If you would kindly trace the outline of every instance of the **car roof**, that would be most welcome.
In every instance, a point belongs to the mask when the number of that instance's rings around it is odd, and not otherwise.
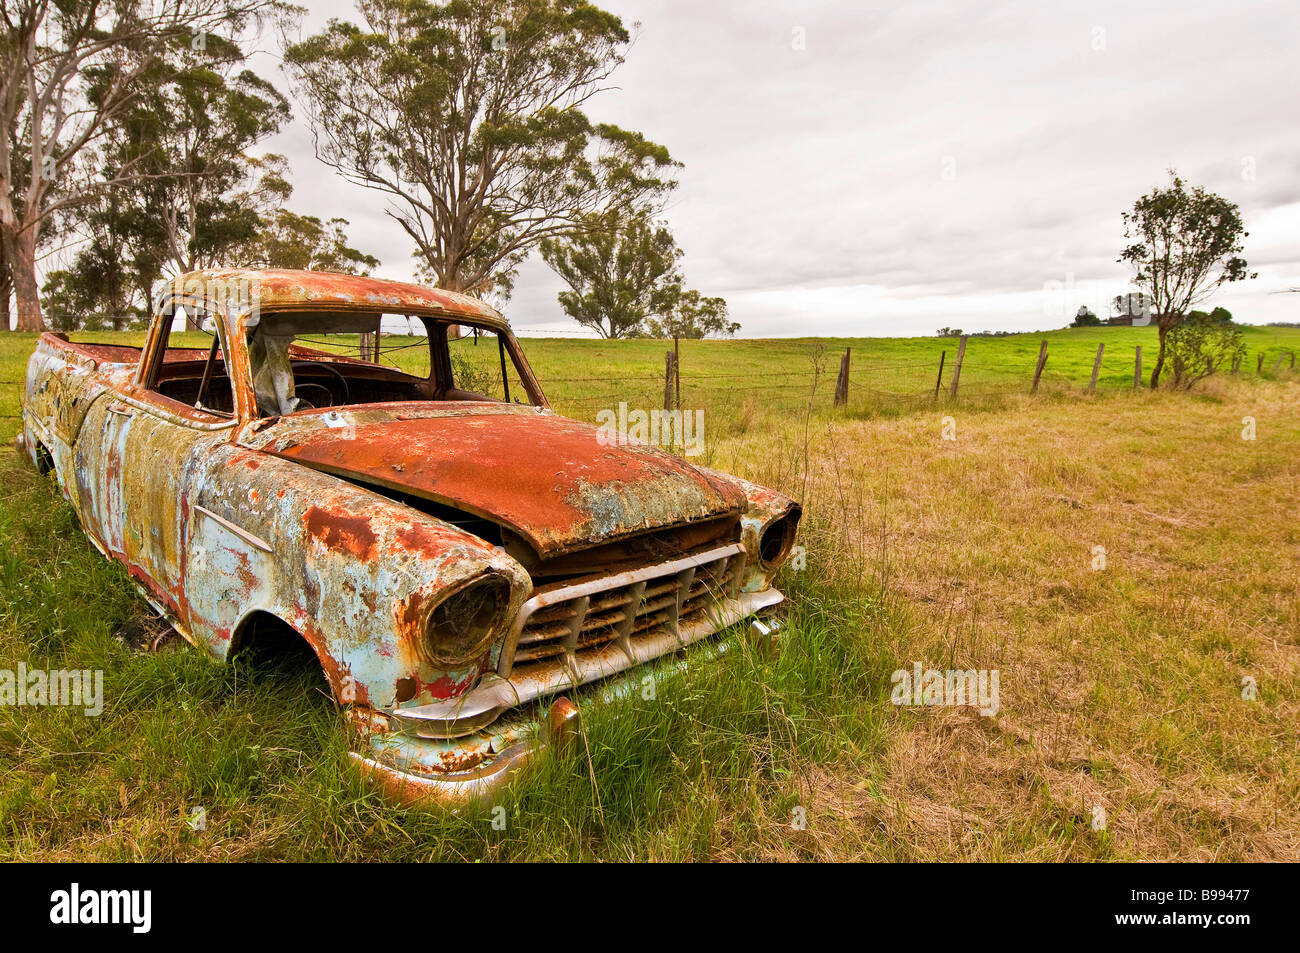
[[[250,311],[253,302],[260,311],[309,309],[315,311],[360,310],[379,310],[385,313],[441,315],[464,317],[489,326],[506,328],[508,324],[501,314],[482,301],[460,293],[380,278],[311,270],[210,269],[188,273],[172,280],[172,293],[212,300],[235,301],[234,313]]]

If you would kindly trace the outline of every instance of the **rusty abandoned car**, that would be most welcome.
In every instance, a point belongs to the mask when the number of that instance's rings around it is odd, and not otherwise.
[[[505,319],[489,306],[463,295],[390,281],[314,272],[218,271],[180,277],[160,300],[143,348],[71,342],[55,333],[43,333],[27,369],[19,448],[37,467],[52,470],[93,545],[125,566],[150,603],[188,642],[219,659],[229,659],[269,631],[306,641],[338,702],[360,729],[353,756],[368,775],[401,799],[466,799],[493,790],[558,737],[576,731],[580,685],[605,693],[637,680],[636,668],[772,610],[783,598],[771,581],[793,545],[801,508],[789,498],[645,445],[608,445],[596,427],[554,414]],[[168,346],[181,313],[212,336],[208,347]],[[400,360],[379,360],[381,340],[401,342]],[[412,334],[379,334],[394,321],[405,322]]]

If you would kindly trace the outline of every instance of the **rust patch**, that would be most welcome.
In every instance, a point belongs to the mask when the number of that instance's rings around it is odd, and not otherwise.
[[[470,689],[481,675],[481,671],[474,671],[458,680],[449,675],[444,675],[431,683],[421,685],[434,699],[443,700],[457,697]]]
[[[377,538],[368,517],[334,513],[312,505],[304,512],[303,521],[309,535],[330,549],[345,552],[367,561],[375,557]]]
[[[228,547],[223,547],[236,559],[236,573],[243,591],[245,595],[254,592],[258,586],[259,580],[252,568],[248,552]]]
[[[322,471],[419,496],[489,520],[520,534],[544,559],[647,530],[745,512],[748,500],[736,485],[651,446],[603,446],[597,427],[551,415],[461,412],[457,415],[391,419],[347,429],[324,428],[294,434],[266,450]]]
[[[416,593],[395,608],[395,617],[399,634],[410,640],[414,640],[423,636],[424,611],[426,599],[421,593]]]
[[[340,665],[331,653],[321,650],[322,637],[309,626],[299,627],[300,633],[308,643],[317,657],[334,694],[335,699],[342,705],[354,705],[361,708],[373,708],[367,686],[361,679],[353,677],[350,670]]]
[[[395,538],[396,545],[415,553],[437,553],[444,550],[448,542],[447,534],[439,532],[425,523],[421,522],[406,525],[401,527],[396,531]]]
[[[458,293],[378,278],[325,272],[286,270],[215,269],[208,271],[191,273],[176,280],[182,286],[195,279],[204,282],[248,281],[259,306],[263,312],[279,308],[310,307],[386,307],[398,313],[417,311],[465,315],[476,319],[501,320],[497,312],[479,300]]]
[[[469,770],[481,764],[487,756],[486,752],[480,749],[476,749],[468,751],[443,751],[439,753],[440,765],[442,771],[449,773],[455,773]]]

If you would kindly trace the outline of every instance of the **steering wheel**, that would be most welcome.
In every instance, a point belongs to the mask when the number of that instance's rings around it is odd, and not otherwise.
[[[313,382],[306,382],[301,384],[296,385],[295,390],[296,395],[300,395],[303,389],[316,389],[324,392],[327,396],[327,403],[321,404],[299,397],[298,409],[315,409],[319,407],[334,407],[334,396],[332,391],[325,385]]]
[[[350,390],[346,378],[335,368],[324,362],[314,361],[292,361],[291,366],[295,375],[295,393],[303,387],[316,387],[330,393],[331,402],[328,406],[334,406],[333,393],[325,385],[310,383],[298,384],[296,380],[298,369],[308,367],[318,367],[335,376],[342,386],[344,397],[343,403],[350,403]]]

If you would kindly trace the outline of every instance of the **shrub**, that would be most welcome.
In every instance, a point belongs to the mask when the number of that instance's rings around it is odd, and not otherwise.
[[[1198,381],[1214,373],[1216,369],[1244,356],[1246,349],[1239,326],[1232,322],[1230,313],[1221,307],[1212,312],[1192,311],[1185,320],[1172,329],[1169,334],[1169,349],[1173,367],[1175,387],[1188,388]]]

